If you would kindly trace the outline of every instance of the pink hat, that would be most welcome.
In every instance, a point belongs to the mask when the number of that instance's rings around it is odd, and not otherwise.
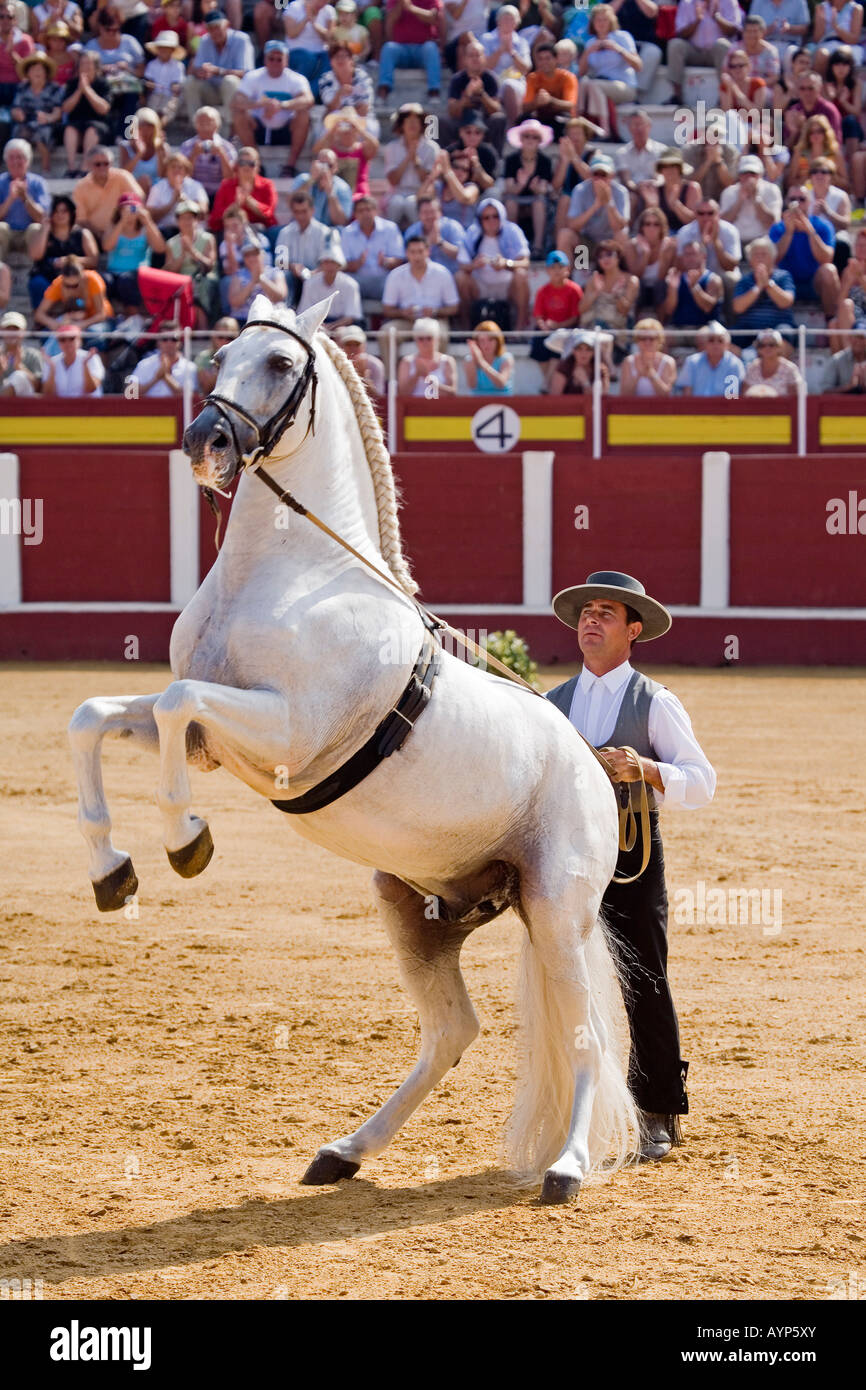
[[[77,325],[71,323],[62,325],[58,328],[55,335],[58,340],[78,335],[81,330]]]
[[[552,129],[533,118],[524,121],[519,125],[508,130],[507,137],[509,144],[516,148],[520,148],[522,136],[526,134],[533,134],[538,135],[541,149],[551,143],[554,137]]]

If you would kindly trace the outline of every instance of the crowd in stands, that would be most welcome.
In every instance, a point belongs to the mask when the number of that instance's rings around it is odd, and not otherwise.
[[[208,392],[215,379],[210,353],[239,332],[257,294],[300,311],[330,297],[326,326],[376,395],[393,374],[399,393],[505,395],[515,392],[515,343],[522,340],[550,394],[583,394],[597,388],[638,396],[789,395],[801,388],[796,331],[805,314],[826,360],[823,390],[866,393],[866,42],[859,0],[694,0],[564,4],[556,0],[389,0],[366,7],[344,0],[0,0],[0,395],[96,395],[135,386],[146,397]],[[689,69],[705,68],[722,126],[685,107]],[[684,138],[668,144],[652,137],[662,107],[693,118]],[[180,322],[184,305],[193,328],[210,339],[193,363],[182,356]],[[416,74],[418,101],[400,100],[407,72]]]

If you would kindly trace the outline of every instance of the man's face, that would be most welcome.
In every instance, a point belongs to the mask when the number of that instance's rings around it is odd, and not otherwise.
[[[740,191],[743,196],[748,199],[755,199],[757,192],[759,176],[754,173],[750,172],[748,173],[740,174],[738,179]]]
[[[544,50],[538,53],[536,57],[536,65],[537,69],[542,75],[547,76],[552,75],[556,67],[556,60],[555,53]]]
[[[198,136],[203,140],[213,140],[217,130],[217,124],[213,117],[208,114],[199,113],[196,118],[195,125]]]
[[[484,50],[480,45],[472,43],[473,44],[467,44],[464,50],[464,70],[471,76],[478,76],[482,72],[484,61]]]
[[[817,87],[812,81],[811,77],[807,75],[799,80],[797,90],[799,99],[804,110],[811,111],[815,106],[818,94]]]
[[[859,362],[866,360],[866,334],[854,334],[850,340],[853,359]]]
[[[179,358],[179,343],[177,339],[174,335],[167,335],[159,339],[159,349],[161,353],[171,364]]]
[[[419,208],[419,219],[425,232],[431,231],[435,226],[439,211],[438,204],[431,202],[424,202]]]
[[[293,218],[301,230],[306,229],[312,218],[312,206],[304,199],[291,203],[291,213]]]
[[[721,360],[726,348],[726,339],[721,333],[711,333],[706,336],[705,343],[706,356],[713,367],[717,366]]]
[[[353,71],[353,65],[351,56],[344,51],[340,51],[334,55],[331,61],[331,66],[334,73],[341,85],[351,83]]]
[[[633,116],[629,123],[629,128],[632,140],[634,144],[638,149],[642,149],[645,145],[649,136],[651,125],[644,116]]]
[[[7,168],[12,179],[21,179],[25,177],[28,169],[28,161],[24,153],[16,149],[6,152],[6,162]]]
[[[407,249],[407,255],[412,271],[419,275],[423,273],[427,268],[428,260],[428,248],[425,242],[417,241],[410,244]]]
[[[460,137],[465,148],[476,149],[481,142],[484,134],[483,130],[480,126],[472,125],[464,127],[460,130]]]
[[[1,331],[0,338],[1,336],[5,350],[11,353],[15,353],[22,342],[23,337],[22,330],[15,328],[8,328]]]
[[[702,271],[704,264],[704,257],[698,244],[694,242],[688,242],[683,248],[680,259],[682,268],[686,272],[700,268]]]
[[[82,286],[80,276],[69,274],[64,274],[61,281],[62,289],[62,293],[64,301],[70,302],[80,297]]]
[[[499,235],[501,228],[500,215],[493,207],[487,206],[479,215],[479,219],[482,229],[484,235],[494,237]]]
[[[355,362],[362,354],[364,346],[355,339],[342,342],[343,349],[350,361]]]
[[[74,333],[66,334],[59,340],[62,354],[66,362],[69,363],[74,360],[80,346],[80,334],[76,332]]]
[[[207,35],[211,38],[219,49],[226,43],[229,27],[228,23],[225,19],[220,21],[207,25]]]
[[[101,185],[106,184],[110,167],[108,156],[104,153],[100,153],[93,156],[90,162],[90,170],[95,182]]]
[[[282,74],[286,66],[286,56],[281,50],[275,50],[265,55],[265,67],[268,76],[276,79]]]
[[[367,233],[372,229],[375,221],[375,208],[373,203],[368,201],[360,202],[356,205],[356,213],[358,222],[362,229]]]
[[[758,48],[762,40],[762,27],[758,24],[747,20],[744,29],[744,38],[747,49],[751,52]]]
[[[640,623],[628,624],[626,605],[618,601],[606,599],[595,599],[588,602],[581,608],[578,624],[578,644],[583,655],[595,663],[612,666],[619,664],[628,657],[631,642],[641,630]]]

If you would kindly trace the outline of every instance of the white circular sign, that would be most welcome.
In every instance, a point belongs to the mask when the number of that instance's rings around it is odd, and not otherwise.
[[[479,450],[489,453],[505,452],[515,449],[519,443],[521,432],[521,420],[516,411],[506,405],[491,402],[478,410],[472,417],[471,426],[473,441]]]

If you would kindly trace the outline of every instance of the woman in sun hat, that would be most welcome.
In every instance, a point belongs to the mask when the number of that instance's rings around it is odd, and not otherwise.
[[[72,30],[65,20],[53,20],[47,24],[43,32],[45,52],[55,65],[54,80],[63,87],[74,75],[76,67],[76,52],[70,52],[70,46],[73,42]]]
[[[44,52],[37,50],[20,60],[16,65],[21,81],[12,101],[11,112],[14,123],[13,137],[27,140],[39,153],[44,175],[50,173],[52,150],[59,134],[63,93],[59,84],[54,81],[55,64]]]
[[[531,117],[507,132],[506,139],[515,152],[506,156],[503,169],[506,213],[510,221],[516,222],[532,241],[532,259],[539,259],[543,254],[548,207],[554,173],[551,158],[541,151],[553,141],[553,130]]]

